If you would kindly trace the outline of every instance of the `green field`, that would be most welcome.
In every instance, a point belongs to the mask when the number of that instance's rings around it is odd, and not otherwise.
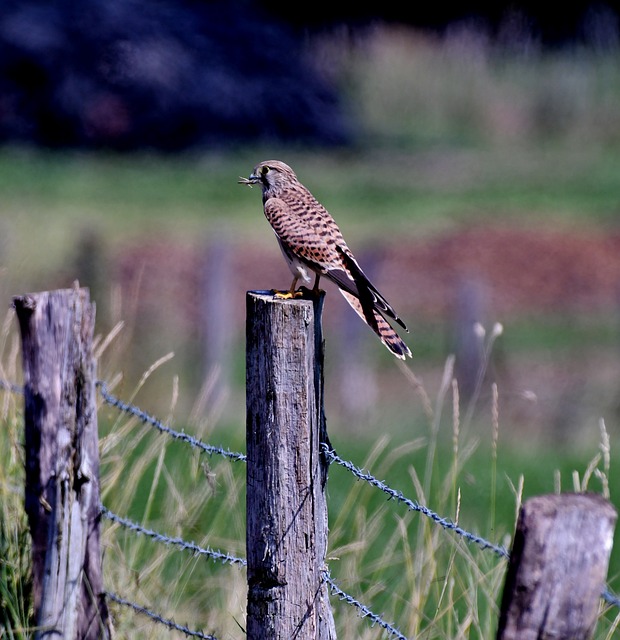
[[[126,324],[102,355],[99,371],[121,397],[211,443],[244,450],[244,336],[236,334],[229,354],[231,389],[224,403],[198,411],[203,375],[196,360],[197,336],[180,328],[162,282],[161,304],[171,321],[167,328],[133,312],[132,300],[121,299],[114,269],[123,257],[156,243],[183,253],[224,231],[235,238],[241,251],[258,248],[279,258],[279,251],[260,209],[260,193],[235,184],[259,160],[276,157],[288,162],[337,219],[352,248],[419,241],[458,228],[488,227],[501,221],[523,227],[615,232],[620,224],[620,72],[611,57],[584,51],[511,57],[474,41],[433,41],[398,30],[378,30],[363,47],[338,45],[338,77],[360,126],[353,147],[327,150],[274,145],[201,151],[177,156],[95,154],[11,148],[0,149],[0,299],[7,310],[13,294],[71,285],[78,273],[77,258],[85,236],[92,233],[107,277],[97,287],[98,331],[104,338],[120,320]],[[336,332],[326,320],[329,435],[338,453],[431,509],[494,542],[509,546],[519,502],[540,493],[588,489],[617,499],[618,391],[616,372],[620,344],[617,307],[611,307],[568,316],[564,311],[520,314],[501,319],[505,330],[493,346],[492,363],[500,372],[507,361],[520,387],[539,398],[526,415],[512,387],[499,387],[499,425],[494,425],[489,386],[485,386],[470,413],[463,397],[459,421],[454,416],[451,389],[438,407],[443,367],[450,353],[449,318],[411,318],[412,371],[422,380],[435,417],[429,417],[422,397],[368,332],[365,356],[378,388],[375,408],[354,418],[339,410]],[[333,466],[328,485],[330,517],[330,571],[342,588],[415,638],[493,638],[506,563],[402,507]],[[110,508],[149,527],[237,555],[245,555],[244,466],[202,456],[103,406],[100,412],[103,502]],[[245,572],[162,547],[106,523],[104,536],[106,583],[111,590],[222,639],[244,636]],[[19,627],[30,622],[22,602],[27,591],[27,540],[21,502],[24,476],[20,400],[0,390],[0,552],[0,611],[7,638],[31,637]],[[19,351],[15,322],[8,310],[0,335],[0,377],[19,382]],[[339,638],[368,640],[385,637],[347,605],[333,599]],[[114,607],[118,637],[176,637],[123,609]],[[617,610],[602,615],[595,638],[612,638]],[[611,588],[620,591],[620,545],[615,545],[609,574]],[[141,381],[142,374],[159,358],[172,351],[176,354]],[[610,450],[598,426],[604,417]],[[242,301],[245,291],[230,291],[231,298]],[[559,379],[566,371],[574,376],[566,383]]]

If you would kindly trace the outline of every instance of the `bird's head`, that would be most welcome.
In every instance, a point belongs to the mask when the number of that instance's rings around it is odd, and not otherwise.
[[[261,162],[255,166],[253,171],[248,178],[240,177],[238,183],[250,186],[259,183],[264,191],[282,186],[293,181],[297,181],[296,175],[288,165],[280,161],[274,160],[269,160]]]

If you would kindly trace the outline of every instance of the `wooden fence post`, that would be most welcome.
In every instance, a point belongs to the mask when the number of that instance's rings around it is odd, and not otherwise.
[[[604,588],[617,513],[614,507],[602,497],[594,494],[562,494],[534,497],[525,502],[519,516],[503,594],[497,640],[586,640],[592,636],[596,623],[601,595]]]
[[[246,354],[247,414],[247,538],[248,584],[247,633],[248,640],[330,640],[336,637],[327,584],[322,580],[327,544],[327,509],[325,491],[328,463],[320,451],[320,443],[328,442],[323,411],[323,346],[321,326],[323,294],[316,300],[274,300],[273,295],[250,291],[247,296]]]
[[[13,298],[22,338],[25,411],[26,487],[25,500],[32,540],[34,608],[38,629],[34,638],[60,638],[64,640],[109,638],[108,613],[103,591],[99,534],[100,512],[98,440],[95,383],[96,367],[92,352],[95,306],[90,303],[88,289],[72,289],[30,294]]]
[[[456,284],[456,289],[454,301],[454,341],[455,363],[455,376],[458,381],[459,393],[463,399],[473,400],[481,382],[480,375],[484,373],[484,337],[478,334],[475,327],[478,323],[482,325],[487,315],[487,295],[485,283],[481,279],[470,276],[459,278]]]

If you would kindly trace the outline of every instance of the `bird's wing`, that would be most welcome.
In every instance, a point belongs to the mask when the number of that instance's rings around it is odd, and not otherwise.
[[[318,228],[313,223],[310,215],[305,215],[293,210],[289,204],[280,198],[269,198],[264,204],[265,215],[270,223],[277,237],[293,255],[307,264],[310,268],[325,275],[328,270],[337,268],[339,259],[334,243],[329,240],[329,229]],[[349,278],[350,283],[348,287],[350,290],[353,280]]]
[[[281,243],[296,257],[308,265],[311,269],[333,281],[342,291],[359,299],[365,320],[376,332],[375,311],[388,316],[397,322],[407,331],[406,325],[397,315],[392,307],[365,275],[346,244],[337,225],[326,210],[312,197],[315,216],[279,198],[272,197],[265,201],[264,206],[265,215]],[[316,212],[322,214],[317,217]]]

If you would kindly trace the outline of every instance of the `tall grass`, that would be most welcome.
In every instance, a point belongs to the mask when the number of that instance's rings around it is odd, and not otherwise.
[[[30,637],[29,630],[33,626],[31,590],[30,541],[24,507],[24,486],[25,482],[21,399],[18,394],[0,388],[0,638],[21,639]],[[0,330],[0,380],[16,382],[19,374],[18,357],[18,343],[15,332],[11,330],[14,320],[12,312],[7,314]]]
[[[133,417],[116,414],[114,409],[103,409],[104,435],[101,442],[102,484],[102,502],[113,511],[172,537],[182,537],[204,547],[219,549],[236,556],[245,556],[245,466],[206,457],[184,445],[172,442],[167,436],[159,434]],[[243,623],[246,595],[245,572],[235,566],[225,566],[154,543],[149,539],[121,529],[116,524],[105,527],[105,580],[112,591],[178,621],[200,621],[187,625],[191,628],[200,627],[219,638],[236,637]],[[122,637],[149,638],[170,638],[170,633],[163,628],[137,619],[132,611],[115,606],[116,626]],[[163,358],[145,374],[129,397],[139,402],[140,390],[167,358]],[[170,413],[163,419],[174,424],[174,408],[178,394],[177,381],[173,379],[170,389]],[[212,425],[204,422],[194,426],[194,436],[208,440]]]
[[[348,590],[359,593],[362,600],[369,602],[391,620],[398,620],[401,630],[410,637],[423,638],[492,637],[497,621],[497,602],[505,569],[505,561],[470,545],[419,514],[402,511],[373,494],[373,489],[361,484],[351,489],[331,528],[330,543],[335,544],[332,554]],[[378,441],[363,464],[377,477],[393,476],[395,468],[402,473],[394,482],[410,486],[406,493],[422,504],[427,505],[459,524],[462,500],[461,489],[465,465],[477,449],[474,441],[462,445],[458,386],[453,377],[453,358],[446,363],[442,384],[429,420],[428,435],[394,447],[389,447],[389,438],[385,436]],[[380,636],[361,621],[355,619],[353,611],[339,610],[345,622],[346,638],[372,638]],[[445,426],[442,419],[445,404],[451,405],[452,447],[450,460],[437,464],[436,456],[449,453],[448,447],[438,447],[439,430]],[[510,533],[512,524],[503,522],[499,530],[503,537]],[[424,464],[415,464],[412,456],[416,451]]]
[[[494,636],[498,614],[498,604],[506,567],[505,561],[468,543],[424,517],[385,500],[385,495],[364,483],[356,482],[344,469],[332,467],[328,485],[330,516],[329,568],[339,586],[401,629],[410,638],[486,638]],[[421,503],[500,544],[508,544],[526,485],[530,495],[540,489],[518,474],[501,460],[500,393],[495,389],[489,415],[476,417],[489,423],[488,441],[482,445],[467,433],[467,424],[461,424],[460,399],[448,360],[443,385],[432,408],[426,435],[395,443],[386,435],[371,445],[359,464]],[[205,473],[201,456],[159,435],[144,432],[144,427],[122,417],[110,430],[103,443],[105,466],[104,501],[150,527],[240,555],[244,555],[243,490],[244,467],[214,461]],[[241,637],[245,596],[244,572],[234,567],[222,567],[200,559],[187,558],[112,527],[107,529],[106,577],[123,596],[157,605],[157,609],[180,620],[199,620],[195,624],[219,637]],[[565,490],[609,491],[609,437],[601,430],[601,452],[585,465],[583,473],[547,470],[547,486]],[[381,638],[384,632],[371,626],[350,606],[333,601],[339,637],[346,640]],[[138,633],[134,613],[119,611],[126,632]],[[165,637],[167,632],[148,624],[145,637]],[[599,627],[599,638],[605,638],[613,621],[602,618]],[[452,432],[452,448],[440,444],[447,430]],[[136,474],[133,483],[125,481],[125,474]],[[226,438],[219,429],[210,438]],[[498,481],[498,468],[509,477]],[[335,444],[347,456],[346,445]],[[118,458],[109,456],[118,447]],[[131,455],[123,453],[128,442]]]
[[[341,467],[331,467],[328,486],[330,517],[329,569],[339,586],[412,638],[490,638],[496,631],[499,599],[506,567],[506,561],[469,543],[425,517],[386,500],[380,491],[355,479]],[[520,472],[513,455],[503,457],[501,427],[501,390],[492,387],[492,405],[481,412],[464,411],[449,358],[435,400],[430,400],[421,380],[409,375],[412,388],[426,409],[426,425],[410,425],[419,435],[396,442],[387,435],[355,444],[334,439],[339,452],[420,503],[499,544],[509,545],[518,507],[525,495],[548,490],[595,490],[609,495],[612,445],[601,421],[600,450],[589,463],[581,461],[582,472],[547,468],[546,483],[536,485]],[[112,407],[100,407],[102,501],[109,509],[158,531],[239,556],[245,556],[245,465],[206,457]],[[104,578],[107,589],[176,621],[225,639],[243,637],[246,595],[245,571],[236,566],[226,566],[167,547],[108,522],[103,522]],[[32,633],[27,533],[23,507],[23,464],[20,396],[0,391],[2,409],[0,491],[0,543],[5,552],[0,567],[0,612],[3,637],[28,638]],[[122,606],[110,604],[117,637],[156,638],[182,637]],[[356,609],[333,599],[338,635],[344,640],[369,640],[384,637],[384,632],[360,618]],[[244,444],[224,426],[205,422],[191,425],[193,436],[242,450]],[[16,339],[6,322],[0,350],[3,379],[15,380],[18,375]],[[163,376],[162,357],[131,390],[120,376],[111,376],[113,387],[138,404],[154,377]],[[174,425],[179,387],[174,377],[169,384],[169,413],[161,417]],[[601,616],[596,638],[610,638],[620,615]],[[465,420],[476,420],[488,426],[488,435],[479,443],[481,429],[471,430]],[[540,464],[534,455],[529,464]]]

